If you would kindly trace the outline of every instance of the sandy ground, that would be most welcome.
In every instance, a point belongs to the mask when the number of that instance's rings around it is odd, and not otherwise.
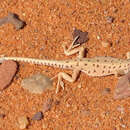
[[[68,42],[68,46],[72,41],[72,33],[74,27],[83,31],[87,31],[89,34],[89,41],[83,45],[89,50],[86,57],[101,56],[112,56],[126,59],[126,54],[130,49],[130,0],[54,0],[12,0],[5,0],[0,2],[0,17],[4,17],[10,12],[16,13],[27,25],[22,29],[17,32],[11,24],[6,24],[0,27],[0,54],[4,54],[10,56],[30,57],[62,60],[76,57],[76,55],[70,56],[69,57],[65,56],[61,45]],[[44,114],[44,118],[39,121],[30,121],[30,125],[28,126],[28,130],[40,130],[44,129],[51,130],[95,130],[93,129],[102,130],[126,130],[130,129],[130,98],[119,100],[114,100],[113,95],[116,85],[118,79],[114,76],[101,77],[97,78],[91,77],[81,73],[76,83],[71,83],[65,81],[65,91],[61,90],[58,94],[55,94],[57,80],[54,80],[54,90],[49,91],[49,90],[40,95],[32,94],[22,88],[20,84],[22,79],[37,73],[42,73],[52,77],[62,71],[71,73],[71,71],[49,67],[24,63],[19,63],[19,70],[11,85],[7,89],[0,93],[0,112],[6,115],[4,118],[0,118],[0,130],[18,130],[19,128],[17,122],[18,117],[25,115],[30,118],[37,112],[42,110],[43,104],[48,98],[52,98],[54,102],[50,110]],[[110,42],[113,46],[104,48],[101,43],[104,42]],[[106,18],[110,16],[114,17],[114,21],[109,23]],[[104,88],[110,88],[110,92],[104,93]]]

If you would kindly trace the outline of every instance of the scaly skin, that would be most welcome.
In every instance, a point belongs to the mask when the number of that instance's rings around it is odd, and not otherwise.
[[[84,55],[85,49],[82,47],[78,47],[79,45],[74,45],[74,43],[77,39],[79,37],[76,37],[68,49],[67,49],[65,45],[63,46],[64,52],[67,56],[72,55],[78,52],[79,54],[77,58],[76,59],[64,60],[60,61],[54,60],[46,60],[30,58],[14,57],[4,57],[4,56],[0,58],[0,61],[4,60],[8,60],[21,61],[31,63],[44,65],[56,67],[69,69],[73,70],[72,76],[69,75],[63,72],[61,72],[56,76],[53,78],[58,77],[58,81],[57,85],[56,94],[59,90],[59,86],[61,86],[64,90],[64,84],[62,81],[62,79],[64,79],[70,82],[75,82],[81,70],[83,72],[90,76],[105,76],[113,74],[118,75],[116,76],[124,74],[130,71],[130,54],[128,51],[127,56],[128,59],[121,59],[110,57],[106,57],[102,56],[91,58],[84,58]],[[78,48],[76,48],[77,46]]]
[[[30,58],[14,57],[2,57],[3,60],[11,60],[25,62],[37,64],[50,66],[62,68],[69,69],[76,69],[85,73],[90,76],[108,76],[106,75],[116,74],[117,72],[124,71],[126,74],[129,70],[130,72],[130,59],[120,59],[111,57],[107,57],[99,56],[100,57],[88,58],[80,58],[68,60],[60,60],[62,61],[54,60],[46,60]]]

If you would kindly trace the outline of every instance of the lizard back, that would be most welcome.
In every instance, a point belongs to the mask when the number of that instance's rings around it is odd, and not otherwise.
[[[126,74],[129,70],[130,72],[130,59],[121,59],[110,57],[98,56],[100,57],[89,58],[85,58],[81,59],[81,62],[79,62],[79,66],[81,66],[81,71],[91,76],[104,76],[114,74],[119,71],[124,71]]]

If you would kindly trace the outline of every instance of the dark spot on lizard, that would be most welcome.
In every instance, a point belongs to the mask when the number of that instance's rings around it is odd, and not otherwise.
[[[66,65],[66,68],[68,68],[70,67]]]
[[[118,67],[121,68],[121,65]]]
[[[79,61],[82,61],[82,59],[79,59]],[[76,59],[75,61],[77,61]]]
[[[111,66],[109,66],[109,69],[111,69]]]
[[[108,70],[108,73],[110,73],[110,70]]]
[[[99,67],[98,63],[97,66],[98,67]]]
[[[111,63],[113,63],[113,60],[111,60]]]
[[[88,74],[90,74],[90,71],[88,71]]]
[[[64,65],[61,65],[61,68],[64,68]]]
[[[92,71],[95,73],[96,71],[97,70]]]
[[[113,70],[114,69],[117,67],[113,66]]]
[[[126,65],[123,66],[126,67]]]

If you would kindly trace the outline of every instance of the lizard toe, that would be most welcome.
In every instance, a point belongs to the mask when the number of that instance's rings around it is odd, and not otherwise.
[[[63,81],[60,81],[60,85],[64,91],[64,85]]]

